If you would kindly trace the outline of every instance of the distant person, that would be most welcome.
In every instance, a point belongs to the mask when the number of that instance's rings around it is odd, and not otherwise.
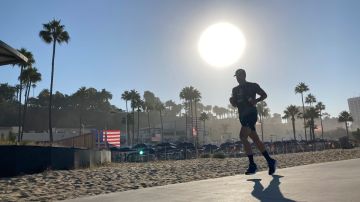
[[[248,175],[255,174],[257,170],[257,166],[254,161],[251,146],[248,140],[248,135],[251,138],[265,158],[268,164],[269,170],[269,176],[275,173],[277,161],[274,159],[272,159],[266,150],[264,145],[257,135],[255,125],[257,121],[257,111],[256,104],[259,102],[264,100],[267,96],[264,90],[256,83],[246,82],[246,73],[244,69],[238,69],[235,73],[236,78],[239,84],[239,85],[232,89],[232,95],[230,98],[230,102],[233,106],[238,108],[240,122],[242,126],[240,132],[240,139],[244,146],[247,155],[249,160],[249,166],[245,174]],[[260,97],[256,99],[256,94],[260,95]]]

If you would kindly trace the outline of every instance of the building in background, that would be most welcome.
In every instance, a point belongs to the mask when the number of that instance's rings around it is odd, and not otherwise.
[[[357,129],[355,128],[360,128],[360,97],[353,97],[348,99],[348,102],[350,113],[352,115],[354,122],[353,120],[352,128]]]

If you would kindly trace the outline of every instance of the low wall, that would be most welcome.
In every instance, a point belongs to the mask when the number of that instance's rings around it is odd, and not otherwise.
[[[111,152],[104,150],[91,150],[71,148],[52,147],[30,146],[2,145],[4,146],[0,146],[0,160],[1,164],[0,169],[0,177],[8,177],[23,174],[39,173],[47,169],[56,170],[72,169],[81,168],[85,168],[100,165],[111,161]]]

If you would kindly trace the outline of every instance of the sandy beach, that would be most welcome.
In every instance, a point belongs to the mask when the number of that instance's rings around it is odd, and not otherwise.
[[[243,174],[248,164],[247,158],[228,158],[222,159],[208,158],[200,159],[172,161],[163,161],[143,163],[114,163],[104,166],[96,168],[64,171],[47,171],[39,174],[27,175],[9,178],[0,178],[0,201],[52,201],[68,199],[84,196],[94,195],[142,188],[170,184],[220,177],[232,175]],[[360,158],[360,148],[346,150],[338,149],[324,151],[274,155],[274,158],[278,160],[278,167],[282,168],[317,163],[350,159],[356,158]],[[255,160],[260,170],[267,170],[266,162],[262,156],[256,156]]]

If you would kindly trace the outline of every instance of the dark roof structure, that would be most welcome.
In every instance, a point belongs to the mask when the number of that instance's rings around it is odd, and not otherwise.
[[[0,39],[0,66],[3,65],[13,64],[26,63],[28,59],[23,55],[15,49],[11,47],[2,41]]]

